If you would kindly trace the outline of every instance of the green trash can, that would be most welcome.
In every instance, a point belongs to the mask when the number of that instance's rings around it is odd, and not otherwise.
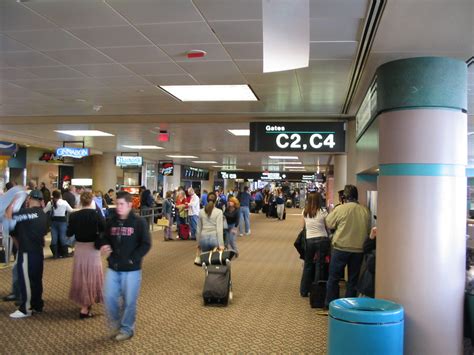
[[[402,306],[393,302],[379,299],[365,298],[344,298],[330,302],[329,311],[328,354],[332,355],[403,355],[404,325],[404,310]]]

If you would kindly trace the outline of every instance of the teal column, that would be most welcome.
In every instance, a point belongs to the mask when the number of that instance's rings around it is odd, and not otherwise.
[[[406,311],[405,354],[427,354],[432,355],[461,354],[463,347],[463,306],[465,273],[466,195],[467,133],[467,68],[465,63],[454,59],[438,57],[421,57],[393,61],[379,67],[376,74],[377,88],[377,106],[379,129],[379,142],[378,217],[376,297],[392,300],[403,305]]]

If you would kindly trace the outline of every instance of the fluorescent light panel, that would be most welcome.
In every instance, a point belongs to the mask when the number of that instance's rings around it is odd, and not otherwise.
[[[269,156],[270,159],[279,160],[297,160],[300,159],[296,156]]]
[[[271,162],[267,164],[263,164],[266,165],[301,165],[304,163],[297,161],[288,161],[284,162]]]
[[[165,148],[154,145],[123,145],[123,147],[131,149],[146,150],[156,150],[163,149]]]
[[[248,85],[174,85],[172,86],[160,86],[160,88],[184,102],[193,101],[259,101]]]
[[[218,162],[216,161],[207,161],[204,160],[200,161],[192,161],[193,163],[200,164],[215,164]]]
[[[250,129],[228,129],[227,131],[233,135],[236,136],[250,136]]]
[[[63,134],[73,136],[90,137],[111,136],[115,136],[112,134],[97,130],[55,130],[55,132]]]
[[[167,157],[172,158],[177,158],[190,159],[194,159],[198,158],[197,156],[187,155],[167,155]]]

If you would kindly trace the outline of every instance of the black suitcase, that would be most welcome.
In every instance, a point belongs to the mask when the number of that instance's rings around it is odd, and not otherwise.
[[[325,302],[327,286],[327,282],[329,275],[330,247],[330,243],[329,238],[322,240],[319,244],[319,250],[316,254],[314,260],[316,264],[316,270],[315,279],[311,286],[309,300],[312,308],[322,308],[325,306]]]
[[[203,297],[204,305],[214,305],[227,306],[232,297],[231,284],[231,274],[230,265],[210,265],[206,267],[206,274],[203,292]]]
[[[313,283],[310,290],[310,304],[312,308],[324,308],[325,304],[326,293],[327,287],[327,281],[320,280],[318,281]]]

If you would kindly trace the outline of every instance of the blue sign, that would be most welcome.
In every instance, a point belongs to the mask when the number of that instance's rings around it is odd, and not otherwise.
[[[79,159],[90,155],[89,148],[82,148],[66,147],[56,148],[56,156],[61,157],[68,157],[75,158]]]
[[[0,141],[0,156],[5,156],[9,157],[16,153],[18,150],[18,145],[14,143],[8,142]]]

